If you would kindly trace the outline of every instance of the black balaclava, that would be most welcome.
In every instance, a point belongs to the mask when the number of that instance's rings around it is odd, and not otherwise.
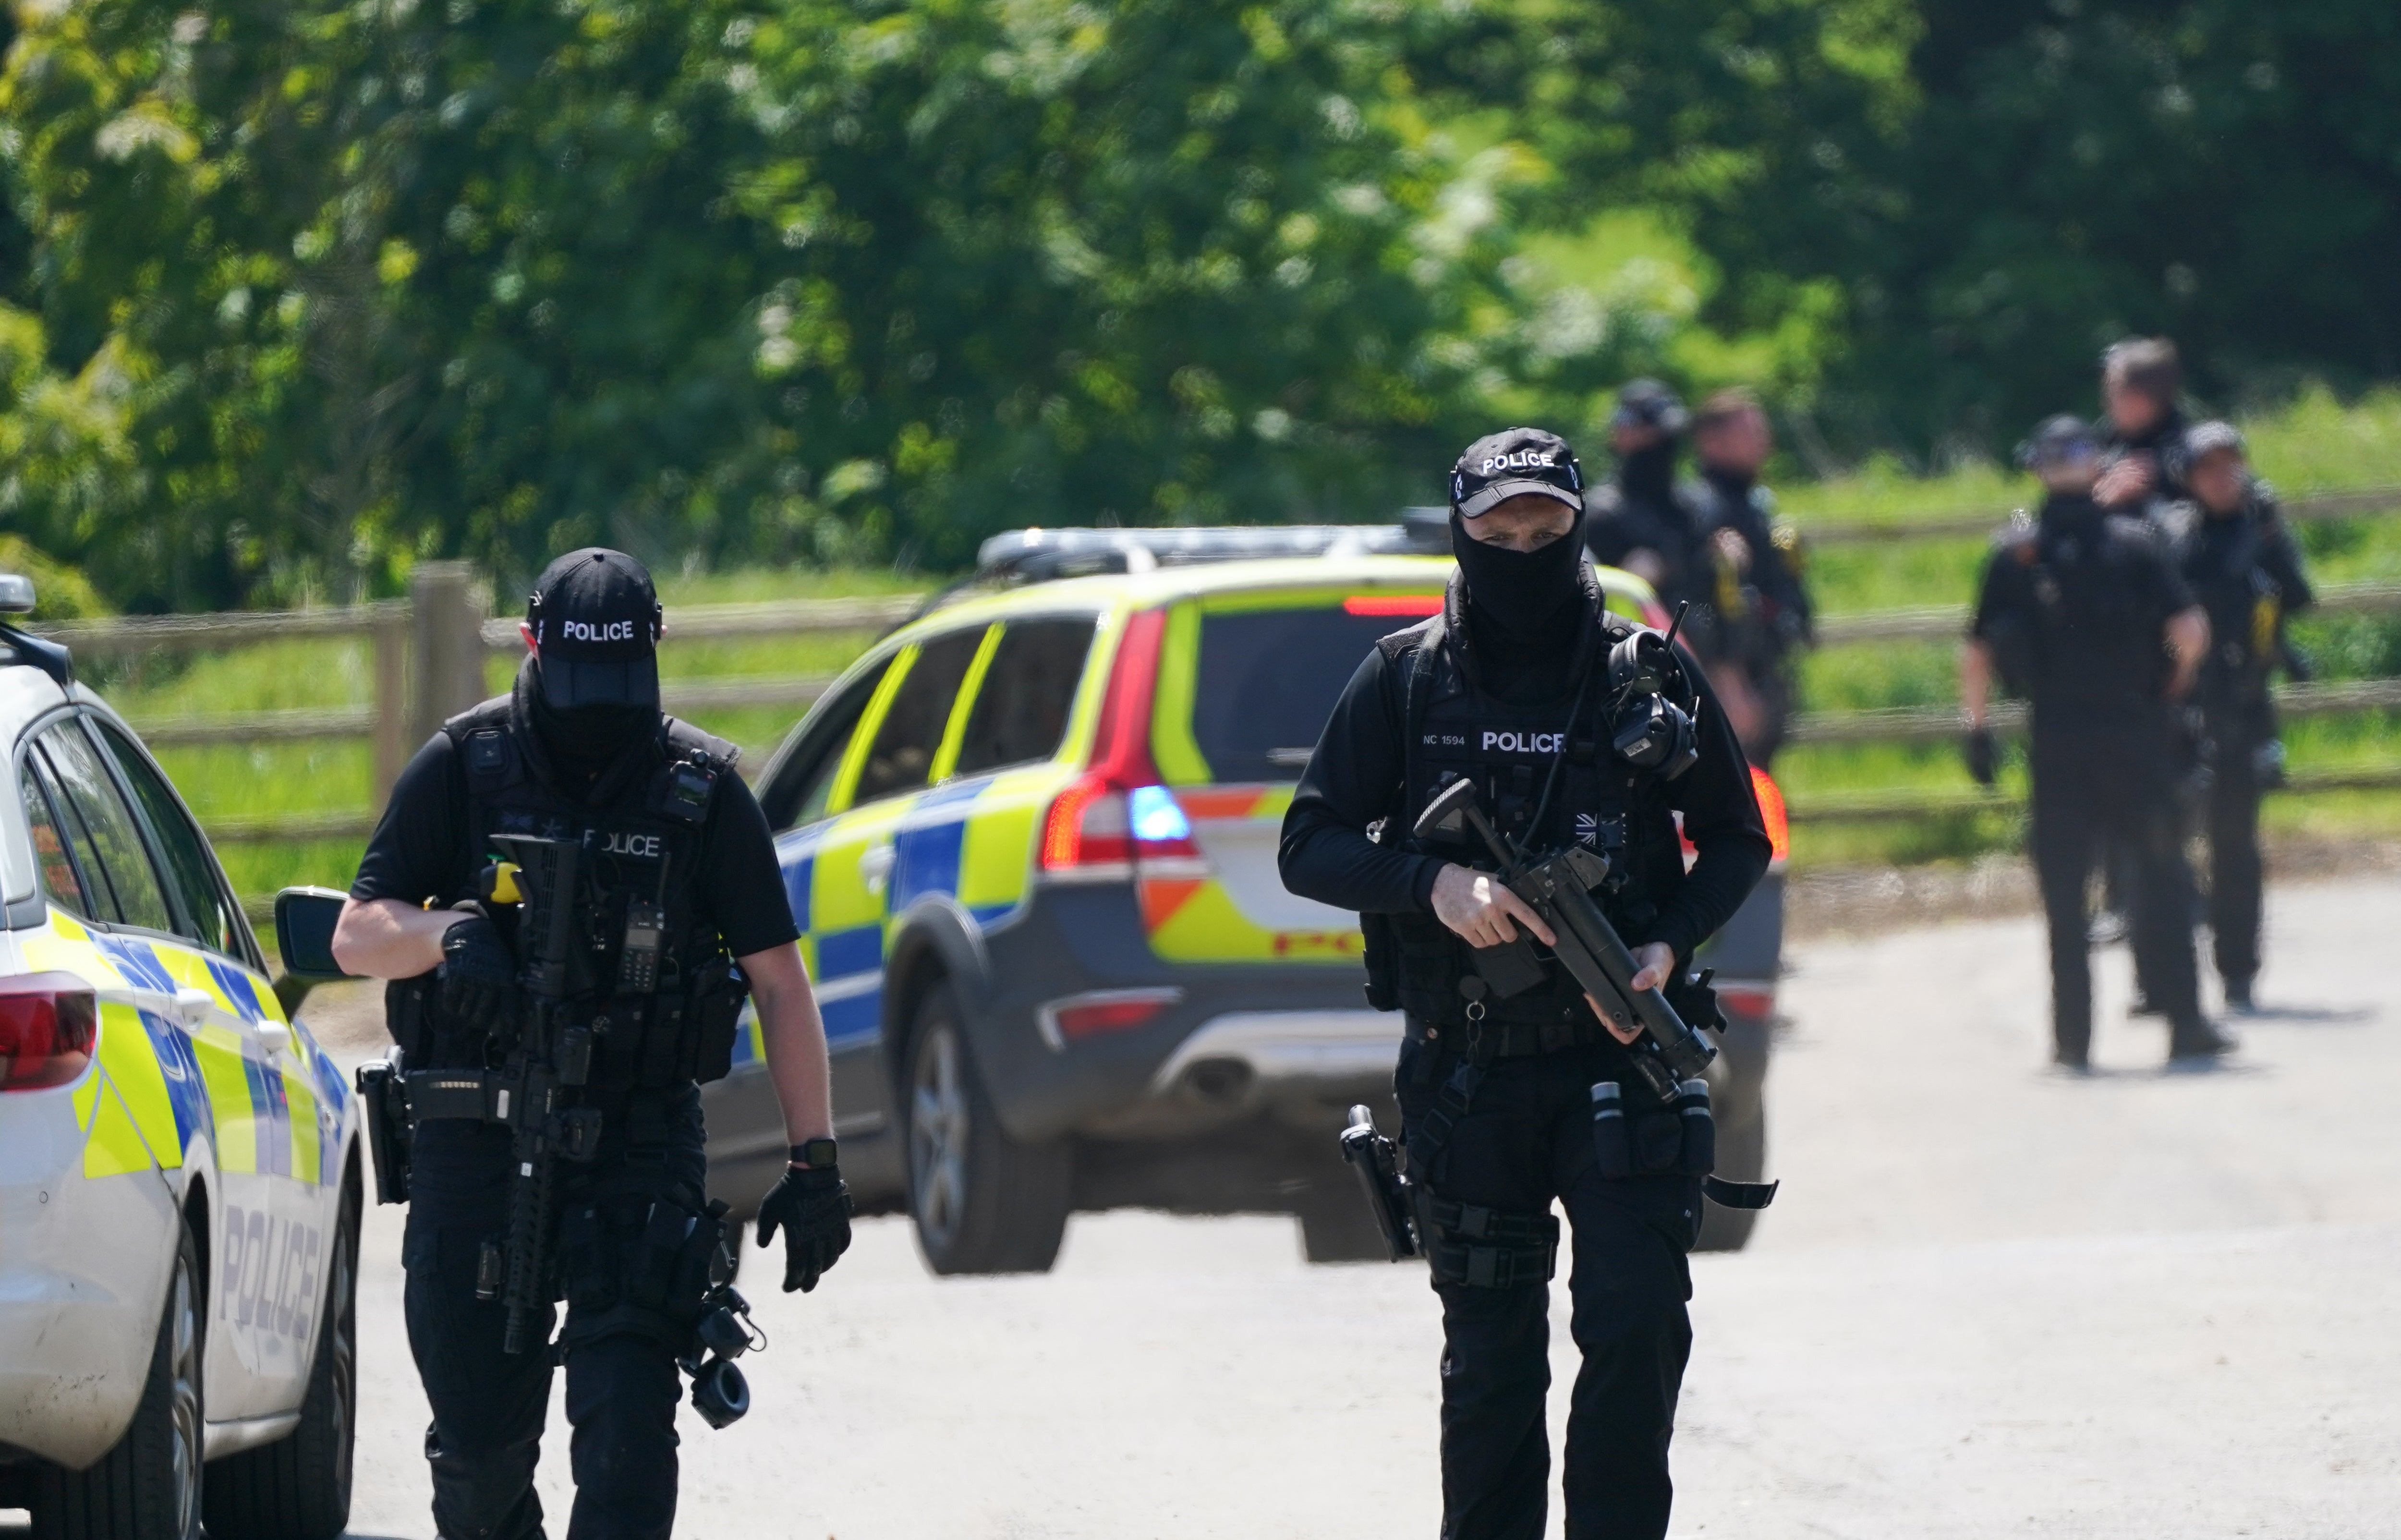
[[[591,705],[562,709],[550,704],[540,685],[540,659],[529,656],[523,667],[518,698],[561,789],[579,794],[588,793],[601,776],[626,749],[653,736],[661,718],[657,707],[647,705]]]
[[[1656,442],[1620,458],[1616,477],[1623,494],[1630,500],[1662,507],[1672,500],[1679,442],[1672,436],[1664,436]]]
[[[1585,595],[1580,572],[1584,551],[1584,514],[1578,513],[1569,533],[1530,552],[1514,551],[1475,539],[1458,514],[1451,516],[1452,543],[1467,594],[1466,611],[1474,634],[1472,642],[1496,676],[1530,677],[1546,690],[1562,680],[1580,639]],[[1514,694],[1499,677],[1490,681],[1503,694]]]

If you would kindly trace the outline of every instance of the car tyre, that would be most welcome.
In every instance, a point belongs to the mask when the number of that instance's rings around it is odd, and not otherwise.
[[[347,1528],[351,1496],[356,1402],[356,1286],[361,1198],[355,1181],[347,1187],[329,1259],[323,1321],[296,1429],[276,1442],[226,1457],[211,1469],[205,1492],[205,1514],[210,1533],[251,1540],[332,1540]]]
[[[1755,1108],[1751,1116],[1741,1124],[1719,1127],[1717,1174],[1729,1180],[1754,1181],[1761,1179],[1764,1167],[1764,1111]],[[1739,1251],[1748,1244],[1756,1226],[1760,1210],[1730,1209],[1706,1201],[1700,1231],[1694,1250],[1711,1252]]]
[[[916,1007],[902,1089],[912,1215],[923,1255],[934,1273],[947,1275],[1050,1271],[1060,1248],[1071,1203],[1072,1158],[1066,1142],[1028,1143],[1009,1136],[977,1073],[952,988],[945,980],[930,987]]]
[[[33,1492],[34,1534],[40,1540],[199,1540],[201,1531],[205,1426],[202,1396],[204,1307],[196,1247],[187,1225],[179,1221],[177,1252],[148,1374],[131,1423],[117,1445],[89,1468],[76,1472],[51,1465],[41,1469]]]

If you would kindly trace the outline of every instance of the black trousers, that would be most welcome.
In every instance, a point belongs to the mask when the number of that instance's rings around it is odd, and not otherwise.
[[[1672,1495],[1667,1450],[1691,1341],[1687,1253],[1696,1235],[1702,1200],[1697,1178],[1661,1176],[1602,1179],[1592,1164],[1591,1083],[1624,1079],[1612,1050],[1589,1049],[1495,1061],[1432,1171],[1416,1173],[1439,1198],[1536,1217],[1563,1203],[1570,1231],[1571,1331],[1583,1361],[1571,1391],[1562,1483],[1569,1540],[1658,1540],[1667,1533]],[[1543,1283],[1499,1288],[1435,1283],[1444,1315],[1441,1419],[1445,1540],[1539,1540],[1544,1532],[1550,1460],[1547,1427],[1549,1287]],[[1451,1060],[1414,1039],[1404,1047],[1397,1084],[1406,1127],[1430,1106]]]
[[[2261,703],[2207,708],[2207,719],[2215,751],[2206,820],[2210,852],[2209,915],[2216,970],[2229,984],[2247,984],[2258,971],[2264,869],[2258,837],[2258,814],[2263,792],[2256,755],[2276,732],[2271,707]]]
[[[2080,1062],[2090,1052],[2092,1016],[2087,887],[2090,877],[2113,847],[2123,856],[2130,942],[2143,987],[2179,1039],[2202,1028],[2190,918],[2195,899],[2161,745],[2120,734],[2037,733],[2034,740],[2031,846],[2049,930],[2056,1051],[2063,1059]]]
[[[505,1307],[475,1299],[474,1283],[481,1245],[501,1231],[509,1149],[505,1130],[454,1122],[421,1128],[405,1255],[406,1328],[433,1419],[426,1437],[435,1526],[443,1540],[538,1540],[544,1534],[542,1508],[532,1484],[554,1376],[551,1354],[538,1347],[514,1356],[503,1352]],[[675,1423],[682,1385],[672,1349],[656,1336],[628,1332],[574,1341],[565,1358],[571,1467],[577,1491],[568,1540],[664,1540],[672,1531],[677,1501],[679,1441]],[[646,1210],[650,1195],[689,1195],[701,1188],[706,1169],[696,1090],[677,1096],[634,1149],[621,1129],[604,1135],[600,1155],[587,1166],[562,1166],[562,1198]],[[538,1314],[534,1329],[545,1339],[557,1317],[554,1307]],[[577,1337],[577,1307],[569,1305],[567,1337]]]

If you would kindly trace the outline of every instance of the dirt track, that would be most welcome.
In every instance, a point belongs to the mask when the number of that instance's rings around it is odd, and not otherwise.
[[[1786,1001],[1794,1021],[1772,1079],[1773,1166],[1788,1186],[1749,1253],[1695,1259],[1697,1342],[1676,1447],[1680,1536],[2392,1536],[2401,1509],[2401,1326],[2389,1307],[2401,1260],[2401,1052],[2393,1000],[2401,884],[2375,878],[2279,890],[2263,997],[2284,1012],[2237,1025],[2248,1046],[2234,1067],[2205,1075],[2161,1074],[2161,1027],[2123,1022],[2124,956],[2106,959],[2095,1079],[2073,1082],[2046,1075],[2039,938],[2031,920],[1967,925],[1799,947]],[[879,1219],[814,1297],[755,1290],[774,1346],[749,1366],[758,1410],[723,1434],[687,1415],[683,1535],[922,1539],[1434,1534],[1434,1301],[1414,1268],[1305,1268],[1288,1224],[1123,1215],[1077,1220],[1059,1270],[1048,1277],[944,1283],[925,1275],[904,1226]],[[366,1270],[357,1535],[428,1536],[421,1409],[399,1322],[398,1211],[374,1216]],[[566,1427],[556,1415],[542,1485],[563,1534]]]

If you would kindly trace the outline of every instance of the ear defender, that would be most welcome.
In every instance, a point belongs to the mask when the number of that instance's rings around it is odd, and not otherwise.
[[[1610,729],[1613,751],[1626,762],[1671,780],[1688,771],[1698,760],[1697,736],[1691,708],[1697,704],[1681,663],[1665,636],[1646,628],[1633,632],[1612,647],[1609,667],[1612,703]],[[1670,699],[1668,694],[1671,679],[1683,699]]]

